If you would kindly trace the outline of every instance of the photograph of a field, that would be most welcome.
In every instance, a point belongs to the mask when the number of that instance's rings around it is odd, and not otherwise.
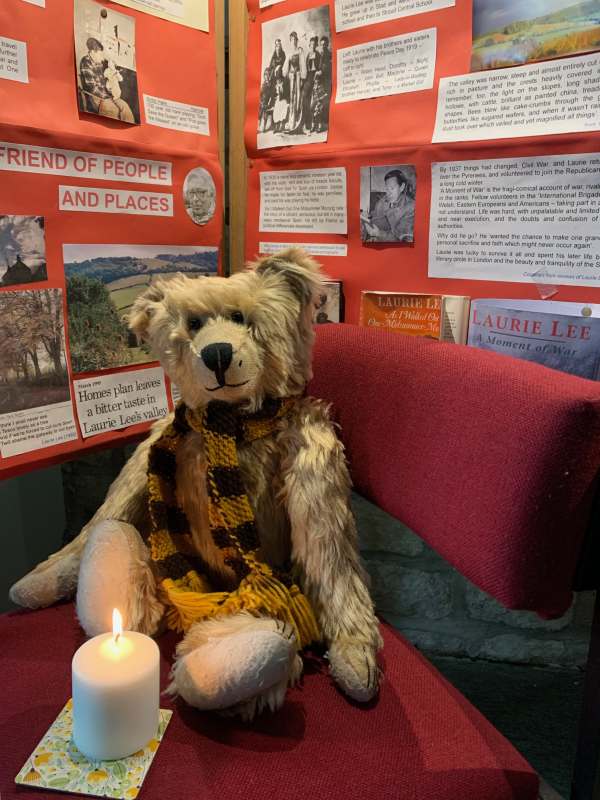
[[[600,50],[600,0],[585,0],[575,3],[571,0],[529,0],[525,3],[521,0],[473,0],[473,31],[471,71],[476,71],[506,67]]]
[[[122,366],[147,362],[152,360],[146,344],[138,339],[127,327],[127,316],[137,296],[158,278],[167,279],[181,273],[194,277],[217,275],[218,249],[214,247],[197,246],[113,245],[85,245],[69,244],[62,247],[67,290],[68,330],[72,370],[76,373],[92,372]]]

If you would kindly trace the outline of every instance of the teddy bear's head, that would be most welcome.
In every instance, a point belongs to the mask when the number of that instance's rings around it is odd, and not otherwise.
[[[129,317],[130,328],[150,345],[152,352],[178,387],[188,407],[198,408],[215,399],[237,404],[242,403],[250,411],[258,409],[266,395],[280,397],[300,394],[311,375],[311,353],[314,336],[312,317],[316,297],[321,286],[319,266],[303,250],[291,248],[276,255],[259,260],[246,270],[228,277],[192,278],[182,276],[158,280],[136,299]]]

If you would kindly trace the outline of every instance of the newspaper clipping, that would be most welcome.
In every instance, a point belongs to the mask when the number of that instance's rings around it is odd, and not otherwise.
[[[309,233],[347,233],[346,171],[344,167],[297,170],[266,171],[260,173],[260,232],[291,231]]]
[[[168,406],[164,372],[160,367],[142,370],[124,372],[74,381],[75,398],[81,433],[84,438],[146,422],[151,422],[168,414]]]
[[[593,153],[521,158],[432,163],[432,191],[429,260],[429,276],[501,281],[534,282],[542,275],[545,282],[585,286],[600,286],[600,155]]]

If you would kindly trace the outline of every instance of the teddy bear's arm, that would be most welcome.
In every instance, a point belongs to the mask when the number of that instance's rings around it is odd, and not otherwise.
[[[90,532],[98,522],[109,519],[115,519],[130,523],[139,529],[143,524],[146,512],[146,501],[147,463],[149,446],[160,436],[163,429],[171,420],[172,415],[154,425],[150,436],[140,444],[111,485],[104,501],[92,518],[82,529],[76,538],[60,550],[41,563],[11,587],[9,594],[11,600],[18,605],[30,608],[38,608],[47,606],[61,599],[70,597],[75,593],[82,552]]]
[[[337,437],[323,405],[306,399],[299,409],[298,426],[289,432],[289,454],[284,463],[284,494],[291,525],[292,559],[301,568],[303,589],[314,606],[329,653],[333,675],[346,691],[358,700],[364,700],[373,695],[377,681],[376,651],[382,644],[364,569],[360,563],[356,527],[350,504],[350,478],[342,445]]]

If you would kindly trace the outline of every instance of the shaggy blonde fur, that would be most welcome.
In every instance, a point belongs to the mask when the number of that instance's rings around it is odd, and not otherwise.
[[[325,404],[301,396],[311,375],[312,312],[320,284],[319,266],[302,251],[293,248],[250,265],[248,270],[228,278],[176,278],[158,281],[135,301],[129,322],[134,332],[145,338],[190,407],[202,407],[215,398],[240,405],[250,411],[258,410],[266,396],[297,398],[291,413],[280,421],[273,435],[240,446],[240,465],[260,536],[262,559],[281,567],[290,558],[298,570],[302,588],[313,604],[329,650],[330,671],[337,684],[354,699],[366,702],[377,693],[379,673],[375,656],[382,642],[357,547],[355,524],[349,505],[350,481],[342,446],[335,434]],[[12,601],[31,608],[45,606],[76,592],[79,617],[88,634],[105,628],[109,607],[118,594],[132,628],[153,634],[161,629],[163,610],[155,574],[142,538],[148,531],[146,482],[147,450],[169,420],[158,422],[111,487],[105,502],[74,542],[45,561],[11,588]],[[274,619],[241,614],[194,624],[178,647],[170,689],[199,708],[216,708],[248,719],[265,708],[275,709],[282,704],[287,686],[298,680],[302,668],[290,630]],[[177,452],[177,496],[188,517],[195,546],[217,576],[221,588],[234,588],[235,578],[209,534],[205,460],[202,434],[190,431]],[[228,344],[233,357],[223,373],[207,366],[206,347]],[[221,686],[214,683],[219,668],[224,676]],[[111,547],[119,562],[111,564]]]

